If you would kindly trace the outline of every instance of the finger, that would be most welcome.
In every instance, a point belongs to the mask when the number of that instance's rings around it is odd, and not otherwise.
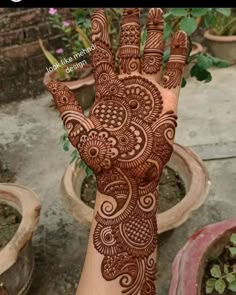
[[[100,63],[106,63],[110,65],[113,69],[114,71],[114,55],[111,48],[110,47],[110,43],[108,31],[108,23],[106,15],[104,9],[95,9],[92,16],[92,25],[91,29],[92,35],[92,41],[96,47],[92,54],[92,64],[95,72]]]
[[[129,9],[124,9],[123,14],[122,25],[121,30],[120,41],[119,54],[118,54],[120,65],[120,74],[129,74],[132,72],[140,72],[140,18],[139,20],[140,13],[140,9],[136,8],[127,8]]]
[[[52,95],[54,99],[56,105],[59,111],[64,124],[68,132],[68,136],[73,146],[77,147],[79,140],[79,136],[81,132],[88,131],[94,127],[94,126],[90,119],[85,117],[79,104],[74,95],[66,85],[62,83],[55,81],[51,81],[47,86],[48,90]]]
[[[161,70],[162,60],[164,48],[164,44],[163,37],[164,26],[163,11],[159,8],[152,8],[149,12],[147,22],[147,38],[144,49],[144,54],[142,62],[142,73],[152,77],[155,81],[160,82]]]
[[[184,67],[186,63],[187,45],[187,36],[185,32],[183,31],[177,31],[174,35],[172,40],[171,47],[171,52],[169,60],[166,66],[166,70],[164,75],[163,78],[162,84],[164,88],[168,88],[169,89],[178,97],[180,91],[182,79],[183,71]]]

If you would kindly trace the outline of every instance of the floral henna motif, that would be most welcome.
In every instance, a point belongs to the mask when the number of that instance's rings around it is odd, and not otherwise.
[[[142,72],[148,74],[154,74],[160,71],[161,66],[164,47],[163,35],[164,27],[163,13],[161,9],[157,8],[152,8],[149,12],[147,24],[147,34],[148,32],[147,39],[145,45],[144,51],[144,55],[142,63]]]
[[[121,28],[119,53],[118,55],[120,59],[120,64],[121,70],[125,73],[129,74],[135,71],[139,71],[140,67],[140,23],[139,16],[140,12],[138,8],[130,8],[124,9],[123,16],[123,23]]]
[[[163,87],[171,89],[171,88],[175,88],[181,84],[183,71],[186,62],[187,40],[186,35],[183,31],[178,31],[174,36],[172,41],[171,50],[171,54],[168,62],[166,67],[166,71],[162,83]]]
[[[93,235],[94,248],[103,256],[101,271],[104,279],[108,281],[118,279],[122,289],[121,293],[129,295],[155,295],[156,263],[154,258],[157,245],[157,225],[156,216],[158,205],[157,187],[164,167],[172,154],[177,117],[172,110],[164,112],[162,92],[159,88],[157,83],[152,82],[138,73],[127,76],[122,75],[118,77],[114,70],[114,56],[109,46],[106,17],[103,10],[96,9],[92,21],[93,40],[96,45],[92,58],[96,88],[96,103],[90,110],[89,117],[85,117],[74,97],[66,86],[57,82],[51,82],[48,87],[54,98],[68,132],[69,138],[72,143],[78,150],[81,157],[96,174],[97,186],[98,190],[102,195],[102,203],[95,215],[95,229]],[[127,74],[139,70],[140,62],[139,41],[140,43],[139,8],[124,9],[119,53],[121,72]],[[148,36],[145,48],[142,70],[148,74],[157,73],[160,69],[161,58],[163,51],[163,43],[161,36],[163,29],[162,12],[158,9],[150,9],[147,26],[148,30]],[[175,35],[171,50],[171,56],[167,69],[163,85],[168,88],[173,88],[180,84],[186,50],[186,37],[184,33],[180,32]]]

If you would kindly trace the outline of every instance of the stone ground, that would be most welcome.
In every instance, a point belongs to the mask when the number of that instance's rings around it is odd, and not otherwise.
[[[36,266],[33,284],[29,295],[70,295],[75,294],[76,285],[79,280],[85,254],[88,237],[89,229],[76,222],[64,209],[60,197],[60,181],[64,171],[70,160],[70,152],[64,152],[59,142],[59,138],[63,133],[62,123],[57,112],[53,106],[49,95],[46,93],[36,99],[28,99],[21,102],[0,106],[0,159],[5,161],[11,171],[16,172],[16,183],[30,187],[39,195],[43,205],[39,228],[34,238],[34,244],[36,259]],[[160,259],[158,287],[158,294],[167,295],[171,274],[171,264],[177,252],[184,244],[189,236],[204,225],[235,216],[236,212],[235,192],[236,174],[236,152],[235,148],[236,138],[235,128],[236,124],[236,96],[235,92],[236,66],[225,69],[212,69],[213,81],[206,84],[189,79],[187,86],[182,90],[179,107],[179,117],[176,138],[176,142],[193,147],[205,161],[212,183],[208,198],[202,207],[193,213],[186,223],[178,228],[161,235],[160,240]],[[219,160],[210,160],[217,158],[217,153],[223,154]],[[230,154],[231,159],[223,158]]]

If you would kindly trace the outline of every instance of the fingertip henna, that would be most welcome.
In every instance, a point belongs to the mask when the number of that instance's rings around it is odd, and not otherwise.
[[[144,53],[142,64],[142,72],[148,74],[155,74],[159,72],[161,68],[164,48],[164,44],[163,37],[164,26],[163,11],[159,8],[151,8],[148,15],[147,26],[147,39],[145,44]]]
[[[167,64],[165,74],[164,74],[162,83],[163,87],[168,88],[168,89],[175,88],[181,85],[182,78],[184,67],[186,63],[187,45],[187,36],[185,32],[183,31],[179,31],[174,34],[173,39],[171,45],[171,51],[169,60]]]
[[[76,111],[82,113],[82,109],[79,104],[74,94],[73,93],[64,83],[56,81],[50,81],[47,85],[47,87],[49,91],[52,95],[55,103],[58,109],[61,114],[66,110]]]
[[[120,38],[120,46],[119,50],[118,55],[120,62],[120,68],[123,73],[130,74],[131,72],[140,71],[140,40],[141,36],[140,31],[140,8],[128,8],[123,10],[123,15],[121,31]]]

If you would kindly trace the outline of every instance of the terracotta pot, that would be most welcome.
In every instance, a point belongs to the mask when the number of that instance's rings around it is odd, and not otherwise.
[[[220,36],[214,35],[209,31],[211,30],[207,30],[204,34],[204,38],[205,38],[210,51],[213,55],[214,56],[230,62],[230,64],[235,64],[236,62],[236,36]]]
[[[36,194],[27,188],[18,185],[10,184],[4,184],[0,183],[0,202],[5,203],[15,208],[22,215],[22,219],[17,231],[13,237],[8,243],[0,252],[0,294],[15,295],[26,295],[31,285],[34,267],[34,258],[32,248],[32,237],[38,226],[40,212],[41,206]]]
[[[184,247],[180,250],[175,259],[172,266],[172,278],[169,291],[169,295],[201,295],[202,281],[204,275],[204,271],[209,258],[218,257],[229,240],[232,233],[236,231],[236,218],[227,220],[206,226],[190,237]]]
[[[94,78],[92,73],[87,76],[87,77],[72,81],[63,82],[69,89],[73,91],[81,106],[83,110],[85,110],[89,108],[93,104],[95,96],[95,91],[94,82],[95,84]],[[56,80],[57,76],[56,71],[52,71],[51,73],[47,72],[44,77],[43,81],[45,86],[52,80]],[[78,68],[77,71],[79,73],[83,72],[83,71],[92,69],[91,65],[88,65],[88,64],[83,66],[83,68]]]
[[[194,42],[192,42],[192,50],[190,54],[190,56],[192,56],[199,53],[203,53],[205,51],[203,47],[200,43]],[[190,76],[191,71],[192,67],[196,64],[196,61],[193,61],[188,64],[186,65],[185,66],[183,75],[185,79],[189,78]]]
[[[192,211],[197,209],[204,201],[208,193],[210,183],[208,174],[201,159],[189,149],[177,144],[174,144],[174,151],[170,160],[168,166],[178,172],[185,184],[186,190],[187,192],[185,196],[177,205],[166,211],[159,214],[158,217],[158,221],[159,233],[161,233],[177,227],[186,221],[189,217]],[[86,205],[81,199],[81,186],[86,176],[84,171],[74,164],[67,167],[61,183],[63,201],[66,209],[80,222],[87,225],[91,224],[93,213],[93,209]]]

